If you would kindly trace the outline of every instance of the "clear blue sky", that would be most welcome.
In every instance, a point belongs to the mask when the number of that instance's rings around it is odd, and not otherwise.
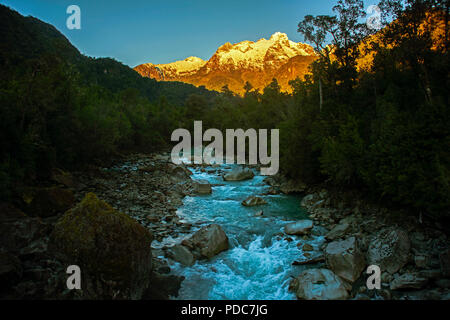
[[[189,56],[197,56],[203,59],[209,59],[218,47],[227,42],[235,43],[245,40],[255,41],[261,38],[268,38],[276,31],[287,33],[290,39],[297,42],[303,41],[302,36],[296,32],[298,23],[306,14],[332,14],[331,8],[337,1],[325,0],[211,0],[207,1],[199,0],[183,1],[169,0],[0,0],[1,3],[11,7],[25,16],[32,15],[55,26],[60,31],[84,54],[95,57],[112,57],[132,67],[142,63],[167,63],[183,59]],[[81,30],[69,30],[66,26],[66,8],[73,3],[81,7]]]

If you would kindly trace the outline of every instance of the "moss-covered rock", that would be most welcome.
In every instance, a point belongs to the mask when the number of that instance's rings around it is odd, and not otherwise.
[[[116,210],[104,201],[98,199],[93,193],[89,193],[79,204],[65,213],[56,224],[51,239],[52,244],[56,250],[64,255],[64,260],[69,264],[74,264],[80,266],[82,277],[82,298],[97,299],[109,299],[113,298],[126,299],[140,299],[144,290],[148,287],[151,274],[151,247],[152,235],[149,231],[127,215]]]

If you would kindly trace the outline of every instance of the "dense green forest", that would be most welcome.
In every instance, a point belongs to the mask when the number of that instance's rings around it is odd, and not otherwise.
[[[96,59],[84,56],[58,31],[52,26],[32,17],[26,17],[0,4],[0,111],[1,131],[0,194],[2,199],[8,199],[24,184],[31,184],[47,177],[52,167],[57,166],[69,169],[82,167],[90,162],[104,159],[119,152],[136,151],[147,152],[157,150],[167,145],[172,131],[181,125],[191,96],[200,96],[210,105],[219,93],[187,84],[174,82],[160,82],[142,77],[132,69],[112,59]]]
[[[51,167],[75,168],[124,151],[154,151],[168,146],[172,129],[192,126],[193,120],[202,120],[207,128],[280,128],[281,171],[286,175],[311,185],[325,183],[336,188],[359,190],[375,201],[410,209],[412,213],[420,212],[435,217],[450,216],[450,138],[448,30],[449,2],[428,0],[382,1],[383,21],[392,23],[372,37],[364,21],[365,15],[362,0],[340,0],[334,8],[335,16],[307,16],[299,23],[298,30],[316,49],[318,58],[311,67],[311,75],[291,82],[293,94],[282,93],[276,79],[260,93],[248,83],[244,97],[236,96],[225,86],[220,94],[185,84],[160,82],[140,77],[135,71],[111,59],[94,59],[83,56],[53,27],[31,17],[25,18],[5,7],[0,5],[0,108],[1,133],[0,192],[2,198],[10,198],[23,182],[31,183],[47,175]],[[369,69],[359,69],[358,59],[370,55],[373,60]]]
[[[292,81],[293,95],[282,93],[275,79],[262,93],[256,92],[248,82],[244,98],[234,96],[225,86],[220,101],[204,113],[206,127],[229,128],[280,128],[280,169],[286,175],[310,184],[326,183],[334,188],[358,190],[372,200],[388,206],[397,206],[410,209],[412,213],[422,212],[436,217],[449,216],[450,198],[450,128],[449,89],[450,81],[448,47],[449,3],[440,1],[383,1],[379,4],[384,14],[381,20],[388,26],[374,35],[366,26],[363,2],[356,0],[340,0],[334,8],[335,16],[307,16],[300,22],[298,31],[314,46],[319,57],[312,66],[312,75],[303,80]],[[373,60],[369,70],[358,69],[358,60],[371,56]]]

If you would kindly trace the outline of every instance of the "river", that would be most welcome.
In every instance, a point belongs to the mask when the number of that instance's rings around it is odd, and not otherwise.
[[[227,182],[210,167],[203,172],[197,167],[189,169],[193,172],[192,179],[209,181],[213,186],[211,195],[185,197],[182,205],[177,212],[181,219],[196,226],[195,230],[212,223],[220,224],[229,238],[230,249],[209,260],[197,261],[195,265],[187,267],[175,262],[171,262],[171,267],[174,273],[185,277],[177,299],[208,299],[217,300],[224,299],[237,300],[277,299],[284,300],[295,299],[295,295],[288,290],[290,280],[304,269],[298,266],[292,266],[292,262],[302,256],[301,246],[307,242],[317,250],[324,240],[322,236],[312,236],[307,239],[293,236],[289,237],[283,233],[283,228],[286,223],[307,218],[307,214],[300,206],[301,197],[290,195],[263,195],[264,199],[268,202],[265,206],[245,207],[240,203],[250,195],[262,195],[270,188],[263,181],[264,177],[259,175],[250,180],[235,182]],[[222,165],[222,170],[226,172],[232,169],[233,165]],[[256,213],[263,210],[263,217],[255,217]],[[255,175],[260,173],[254,170]]]

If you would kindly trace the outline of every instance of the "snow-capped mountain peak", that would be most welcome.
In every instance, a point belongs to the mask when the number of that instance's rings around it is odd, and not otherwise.
[[[288,81],[304,75],[307,71],[307,61],[312,61],[316,58],[313,48],[307,44],[292,42],[285,33],[275,32],[268,40],[263,38],[255,42],[246,40],[233,44],[228,42],[218,48],[212,57],[207,61],[194,57],[189,57],[184,60],[166,64],[143,64],[135,68],[141,75],[167,81],[181,81],[191,83],[195,85],[205,85],[208,89],[220,90],[222,86],[226,84],[235,92],[242,93],[242,88],[246,81],[250,81],[255,88],[261,89],[271,81],[273,77],[280,78],[282,88],[288,86]],[[278,74],[282,68],[282,73]]]

